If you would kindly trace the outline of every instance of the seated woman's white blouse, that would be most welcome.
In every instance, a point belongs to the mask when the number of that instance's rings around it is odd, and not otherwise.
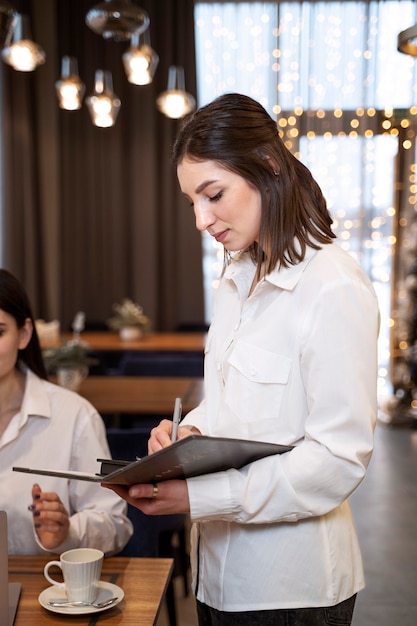
[[[321,250],[308,249],[305,260],[297,265],[271,273],[257,285],[252,295],[248,297],[255,267],[245,253],[228,267],[216,293],[213,322],[207,338],[205,366],[205,401],[184,419],[183,424],[193,424],[205,435],[244,438],[297,446],[293,451],[257,461],[239,471],[233,470],[187,480],[194,524],[192,562],[198,599],[219,610],[240,611],[323,606],[333,605],[350,597],[364,586],[361,556],[347,498],[363,479],[373,449],[373,432],[376,420],[377,344],[379,317],[377,298],[370,282],[356,262],[335,243],[323,246]]]
[[[120,551],[132,535],[133,527],[126,515],[126,503],[115,494],[95,483],[12,472],[12,466],[21,466],[62,470],[75,470],[92,473],[98,470],[97,458],[110,458],[103,420],[91,404],[76,393],[42,380],[29,370],[26,370],[26,385],[21,411],[15,415],[0,440],[0,510],[6,510],[8,517],[9,554],[40,554],[45,552],[34,531],[32,513],[27,508],[32,502],[31,490],[34,483],[38,483],[45,492],[57,492],[70,515],[70,532],[67,540],[50,552],[59,553],[77,547],[92,547],[101,549],[107,555]]]

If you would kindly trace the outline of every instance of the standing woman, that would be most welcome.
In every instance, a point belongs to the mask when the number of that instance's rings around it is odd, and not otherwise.
[[[357,592],[365,586],[359,546],[347,499],[363,480],[371,456],[376,415],[377,343],[379,316],[376,294],[357,262],[336,243],[324,197],[308,169],[285,148],[274,122],[260,104],[243,95],[225,94],[185,119],[173,150],[180,186],[194,210],[197,228],[210,234],[225,247],[226,265],[215,297],[214,314],[207,341],[205,361],[205,400],[183,420],[178,433],[179,439],[193,432],[211,436],[232,437],[294,445],[293,451],[254,462],[244,468],[178,481],[116,489],[120,495],[148,514],[191,512],[193,580],[200,626],[350,624]],[[165,419],[151,434],[149,449],[152,453],[170,444],[171,422]]]
[[[12,466],[46,467],[50,469],[95,472],[97,458],[110,458],[103,420],[92,405],[78,394],[48,382],[29,301],[23,287],[15,277],[4,269],[0,269],[0,510],[6,510],[8,518],[9,554],[43,554],[47,552],[61,553],[66,550],[78,547],[100,548],[106,555],[120,551],[132,535],[133,527],[126,515],[126,505],[113,494],[104,492],[97,484],[70,480],[49,476],[42,477],[42,486],[33,483],[33,475],[13,472]]]

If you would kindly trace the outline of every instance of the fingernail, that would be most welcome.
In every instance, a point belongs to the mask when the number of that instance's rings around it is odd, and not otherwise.
[[[34,511],[35,510],[35,506],[32,504],[28,506],[28,510],[30,511]]]
[[[36,494],[33,496],[35,500],[40,499],[41,495],[40,497],[40,494]]]
[[[40,528],[41,526],[41,524],[34,524],[35,529],[36,528]]]
[[[40,512],[35,510],[33,513],[33,516],[40,516]]]

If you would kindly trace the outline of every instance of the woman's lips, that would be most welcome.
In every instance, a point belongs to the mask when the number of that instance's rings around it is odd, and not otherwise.
[[[226,229],[218,233],[213,234],[213,236],[218,242],[222,242],[223,240],[226,236],[229,231],[229,229]]]

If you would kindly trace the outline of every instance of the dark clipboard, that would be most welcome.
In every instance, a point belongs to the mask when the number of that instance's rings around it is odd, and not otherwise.
[[[61,471],[20,467],[13,467],[13,471],[54,476],[79,480],[127,485],[143,483],[153,483],[173,479],[183,479],[226,470],[234,468],[239,469],[248,464],[265,457],[287,452],[291,450],[293,446],[247,440],[196,435],[191,435],[174,443],[166,448],[133,462],[105,459],[96,459],[101,465],[99,474],[93,474],[71,471]]]

